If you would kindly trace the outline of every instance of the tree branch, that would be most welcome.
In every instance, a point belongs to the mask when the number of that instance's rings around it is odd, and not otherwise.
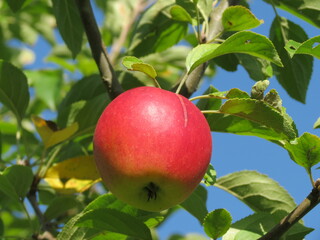
[[[215,8],[213,10],[210,16],[209,28],[208,31],[207,36],[203,37],[202,39],[202,43],[204,43],[211,40],[216,36],[220,35],[223,31],[223,29],[221,21],[222,15],[225,9],[232,5],[236,5],[238,1],[236,0],[222,0],[219,5]],[[187,78],[187,79],[181,89],[180,94],[188,98],[196,91],[200,81],[202,78],[208,65],[208,63],[207,62],[200,65],[194,69]],[[176,91],[180,83],[180,82],[173,87],[172,91]]]
[[[284,218],[266,234],[257,240],[276,240],[278,239],[303,217],[311,210],[320,203],[320,179],[318,179],[315,184],[315,186],[312,190],[311,192],[303,202],[292,211],[289,215]]]
[[[107,54],[106,48],[102,40],[92,9],[90,2],[90,0],[75,0],[78,7],[80,15],[86,34],[92,53],[94,59],[98,68],[102,79],[104,83],[111,98],[113,99],[123,92],[123,90],[116,76]]]

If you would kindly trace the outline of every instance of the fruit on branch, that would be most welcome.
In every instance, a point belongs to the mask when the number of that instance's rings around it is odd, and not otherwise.
[[[110,103],[103,112],[97,124],[94,136],[94,157],[101,176],[108,189],[119,199],[142,210],[153,211],[160,211],[171,207],[184,201],[193,191],[203,178],[211,158],[212,146],[211,132],[206,119],[197,107],[186,98],[178,94],[153,87],[140,87],[124,92]]]

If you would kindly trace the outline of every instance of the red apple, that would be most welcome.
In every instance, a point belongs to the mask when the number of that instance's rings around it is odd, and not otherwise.
[[[106,186],[117,198],[137,208],[149,211],[160,211],[171,207],[184,201],[193,191],[203,178],[211,158],[212,144],[210,129],[205,118],[198,108],[186,98],[178,94],[153,87],[139,87],[125,92],[112,101],[106,108],[98,121],[94,135],[94,155],[97,167]]]

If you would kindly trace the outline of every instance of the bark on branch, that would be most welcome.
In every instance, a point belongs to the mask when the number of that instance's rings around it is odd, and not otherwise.
[[[315,186],[312,190],[310,194],[304,199],[302,203],[295,208],[289,215],[284,218],[276,225],[266,234],[257,240],[275,240],[280,239],[281,236],[286,232],[296,223],[303,217],[311,210],[320,203],[320,180],[319,178],[316,182]]]
[[[123,90],[116,76],[107,54],[106,48],[102,40],[92,9],[91,5],[90,0],[75,0],[78,7],[80,15],[85,31],[91,50],[92,54],[100,73],[102,79],[104,83],[111,98],[113,99],[123,92]]]

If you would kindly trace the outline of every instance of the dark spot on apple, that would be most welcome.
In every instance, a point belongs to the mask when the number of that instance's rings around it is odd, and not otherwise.
[[[159,187],[155,184],[152,182],[150,182],[145,188],[145,189],[147,192],[147,201],[149,201],[153,199],[156,200],[157,198],[157,193],[159,189]]]

